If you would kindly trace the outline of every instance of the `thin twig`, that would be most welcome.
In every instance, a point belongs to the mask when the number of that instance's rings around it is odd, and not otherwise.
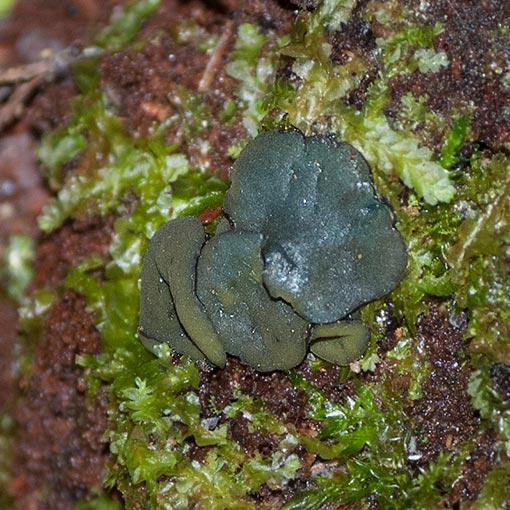
[[[0,108],[0,131],[16,119],[22,115],[24,110],[26,101],[35,91],[44,80],[44,75],[34,76],[30,81],[21,84],[16,87],[6,103]]]
[[[221,61],[226,48],[229,41],[232,36],[234,23],[230,20],[225,24],[225,28],[219,40],[210,57],[198,86],[198,92],[204,92],[208,91],[214,79],[218,69],[221,64]]]
[[[84,52],[77,46],[72,46],[55,54],[45,58],[40,61],[25,65],[10,68],[0,72],[0,86],[11,86],[11,90],[7,89],[6,97],[2,98],[6,101],[0,108],[0,132],[10,124],[21,117],[25,109],[27,103],[35,93],[37,89],[45,83],[49,83],[68,72],[70,66],[84,56]]]

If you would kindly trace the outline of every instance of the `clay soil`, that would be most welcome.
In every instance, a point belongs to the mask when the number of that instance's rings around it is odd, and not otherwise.
[[[0,412],[6,411],[16,418],[14,473],[9,487],[15,508],[67,510],[96,487],[100,487],[109,452],[101,439],[106,426],[107,399],[104,390],[94,399],[88,397],[84,374],[74,363],[76,355],[100,352],[100,338],[94,327],[94,318],[79,295],[67,291],[51,309],[40,335],[41,344],[31,346],[34,362],[23,376],[13,363],[18,327],[16,309],[5,296],[0,295]],[[73,221],[46,238],[37,230],[35,219],[52,192],[42,178],[33,152],[43,132],[65,123],[70,113],[69,102],[76,90],[70,76],[64,76],[39,88],[27,102],[22,114],[4,129],[0,143],[0,251],[5,250],[7,238],[13,234],[29,235],[36,241],[36,273],[31,289],[61,285],[67,269],[93,254],[106,258],[112,231],[111,219]],[[476,14],[464,21],[449,12],[459,1],[434,2],[422,13],[428,23],[440,18],[448,27],[439,42],[454,62],[462,62],[469,56],[475,63],[460,76],[454,64],[431,81],[395,82],[388,114],[409,89],[417,96],[435,90],[437,112],[473,102],[481,107],[472,127],[485,146],[498,150],[510,140],[509,121],[501,102],[508,104],[507,92],[499,89],[498,81],[479,81],[483,70],[475,68],[488,43],[481,31],[489,32],[508,7],[507,2],[462,2]],[[430,353],[431,374],[424,384],[425,397],[407,408],[417,433],[428,438],[425,455],[413,469],[417,471],[440,452],[473,437],[479,424],[466,390],[469,373],[466,367],[462,324],[453,327],[439,308],[432,307],[432,313],[420,323],[418,332]],[[7,68],[36,61],[44,48],[58,50],[82,42],[107,22],[117,2],[93,0],[19,0],[11,17],[0,23],[0,67]],[[145,131],[153,119],[168,114],[173,105],[167,103],[168,84],[197,88],[205,63],[196,55],[180,54],[178,60],[190,65],[171,66],[167,56],[172,47],[149,48],[130,59],[122,52],[103,58],[101,66],[102,87],[108,90],[130,131]],[[218,410],[232,399],[232,381],[236,381],[244,392],[258,396],[271,412],[286,420],[306,426],[306,397],[281,374],[261,375],[231,359],[224,371],[204,371],[200,396],[206,410],[212,397]],[[171,24],[176,16],[191,17],[219,33],[229,23],[250,22],[285,33],[291,24],[296,6],[289,2],[257,1],[180,2],[169,0],[142,30],[148,33]],[[486,434],[474,449],[455,488],[445,488],[448,508],[464,508],[474,501],[491,466],[493,438]],[[331,398],[340,401],[353,392],[349,384],[338,386],[338,371],[312,373],[302,368],[302,375]],[[348,29],[343,39],[332,39],[336,59],[355,47],[371,47],[377,34],[369,33],[361,21]],[[231,428],[232,439],[240,443],[246,452],[270,450],[275,447],[273,438],[249,434],[241,416]],[[209,139],[217,154],[226,154],[226,149],[239,135],[238,127],[227,128],[212,126]],[[224,74],[211,101],[222,102],[232,95],[232,85]],[[508,394],[504,366],[493,377]],[[220,157],[213,163],[221,176],[228,168],[228,162]],[[392,383],[406,399],[406,381],[396,379]],[[390,347],[396,331],[391,332],[381,345],[381,354]],[[382,363],[373,377],[383,377],[382,372],[391,368]],[[277,507],[282,495],[267,493]],[[306,468],[295,488],[306,484]],[[362,88],[352,102],[364,100]],[[441,103],[444,97],[453,97],[455,102]],[[312,8],[314,2],[295,2]]]

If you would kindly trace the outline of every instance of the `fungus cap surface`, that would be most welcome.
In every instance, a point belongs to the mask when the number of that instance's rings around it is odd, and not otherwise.
[[[369,167],[359,152],[351,146],[330,137],[306,137],[295,131],[285,132],[276,131],[261,134],[248,145],[234,165],[231,175],[232,183],[225,199],[225,210],[236,229],[262,232],[264,240],[262,249],[265,265],[263,276],[264,282],[272,297],[284,299],[304,318],[314,323],[333,322],[344,317],[361,305],[385,295],[400,281],[407,263],[406,248],[400,235],[393,225],[393,217],[389,208],[378,199],[372,184]]]
[[[140,309],[140,325],[139,330],[147,347],[153,348],[156,342],[168,342],[174,349],[195,359],[202,359],[206,357],[218,366],[225,365],[225,355],[221,341],[205,310],[195,294],[195,274],[198,257],[205,240],[205,233],[199,220],[194,217],[183,217],[170,221],[158,230],[151,241],[142,266]]]
[[[292,368],[303,360],[308,346],[318,356],[333,363],[346,364],[361,357],[368,343],[368,328],[350,316],[360,305],[382,296],[397,286],[406,266],[406,251],[402,238],[394,227],[391,210],[378,199],[372,184],[369,167],[359,152],[349,145],[330,137],[305,137],[297,131],[272,131],[260,135],[243,150],[232,170],[232,184],[225,198],[225,217],[220,221],[213,239],[207,239],[200,221],[193,217],[178,218],[164,225],[152,239],[143,263],[140,308],[140,331],[145,345],[152,350],[158,342],[167,342],[178,352],[198,360],[206,358],[223,367],[227,352],[261,371]]]
[[[306,337],[308,323],[294,312],[286,302],[273,300],[264,287],[262,280],[263,262],[260,249],[262,238],[261,234],[231,231],[214,237],[203,248],[197,268],[197,295],[208,311],[210,317],[223,341],[225,350],[260,371],[292,368],[304,359],[306,352]]]

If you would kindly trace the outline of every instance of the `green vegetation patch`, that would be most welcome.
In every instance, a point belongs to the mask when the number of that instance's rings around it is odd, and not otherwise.
[[[463,199],[457,203],[458,214],[461,218],[455,242],[448,248],[447,259],[457,291],[455,295],[458,307],[469,311],[469,320],[467,336],[471,341],[470,348],[472,353],[495,362],[510,364],[510,266],[508,262],[510,255],[510,159],[500,154],[487,159],[481,153],[473,158],[469,174],[464,175]]]
[[[469,117],[462,115],[446,120],[441,153],[435,155],[420,135],[437,128],[441,120],[428,113],[425,99],[407,97],[397,125],[385,115],[391,79],[400,74],[432,73],[449,64],[443,55],[434,51],[433,42],[443,27],[413,25],[404,11],[390,9],[393,2],[367,2],[364,20],[387,28],[369,58],[358,55],[342,65],[331,60],[331,34],[349,23],[357,2],[326,0],[313,12],[301,12],[289,34],[280,39],[252,24],[241,24],[226,71],[239,82],[235,103],[227,103],[222,114],[228,123],[242,122],[250,136],[266,127],[296,126],[307,134],[332,132],[357,147],[372,165],[376,187],[395,209],[397,225],[408,245],[409,263],[405,279],[391,296],[393,307],[379,301],[362,309],[363,320],[371,319],[373,341],[360,369],[373,371],[379,362],[376,341],[384,335],[389,309],[402,327],[400,341],[388,354],[395,371],[362,386],[353,371],[346,376],[355,379],[353,396],[334,403],[295,372],[288,379],[307,395],[310,429],[302,430],[270,413],[261,401],[236,389],[231,403],[211,416],[202,409],[199,397],[200,367],[186,359],[174,360],[167,346],[161,346],[157,359],[143,348],[137,336],[140,260],[153,233],[169,219],[221,206],[226,184],[191,166],[182,148],[164,144],[164,126],[157,126],[152,139],[137,139],[127,132],[97,87],[94,60],[81,62],[75,71],[82,94],[75,99],[70,123],[45,137],[39,152],[49,182],[56,194],[40,218],[40,228],[47,233],[76,218],[107,214],[115,219],[109,261],[91,258],[69,272],[64,286],[82,293],[96,316],[103,343],[103,355],[79,357],[78,364],[88,371],[91,395],[105,382],[110,388],[110,424],[105,436],[114,457],[105,484],[121,489],[127,509],[260,508],[253,498],[263,487],[285,491],[291,481],[303,480],[304,458],[316,459],[307,490],[299,492],[287,503],[286,509],[318,509],[341,503],[367,509],[369,500],[386,509],[435,507],[459,475],[477,435],[453,453],[442,453],[425,468],[415,468],[416,439],[400,398],[391,385],[393,375],[409,375],[412,400],[422,398],[421,384],[430,376],[426,358],[414,359],[418,318],[429,311],[425,300],[433,298],[451,313],[467,313],[469,322],[467,334],[474,372],[469,390],[484,425],[496,432],[498,460],[488,477],[480,499],[500,509],[508,499],[496,482],[509,474],[507,407],[488,391],[490,363],[508,363],[510,293],[509,288],[509,161],[505,156],[477,153],[460,167],[459,154],[469,134]],[[233,422],[246,420],[249,432],[272,436],[277,447],[271,452],[246,452],[231,437]],[[27,302],[22,311],[27,336],[37,329],[36,322],[50,306],[56,291],[44,289]],[[195,114],[191,125],[183,116],[187,142],[197,135],[196,127],[211,114],[193,92],[181,88],[179,93]],[[357,110],[345,100],[376,62],[379,76],[369,85],[365,103]],[[113,26],[104,36],[115,49],[120,31]],[[151,13],[156,2],[139,2],[134,12]],[[309,357],[310,368],[320,370],[328,366]],[[23,287],[26,270],[14,279]],[[96,507],[108,508],[108,503],[100,496]],[[234,145],[229,152],[235,156],[240,148]],[[415,121],[426,127],[415,132]],[[127,28],[140,26],[136,18]]]
[[[385,39],[377,39],[377,48],[373,55],[379,68],[380,77],[369,86],[367,98],[360,111],[346,103],[347,96],[359,86],[373,65],[369,59],[360,55],[343,64],[335,64],[331,58],[332,46],[328,38],[329,34],[321,22],[324,7],[312,13],[304,12],[300,14],[288,39],[284,40],[280,53],[292,59],[292,71],[298,78],[291,81],[279,80],[267,100],[268,106],[275,118],[297,127],[307,134],[311,132],[334,132],[342,139],[352,144],[361,151],[376,173],[391,181],[397,176],[421,198],[431,205],[452,200],[455,190],[447,170],[438,162],[429,148],[411,132],[395,130],[383,111],[390,98],[390,80],[401,74],[411,74],[415,72],[435,72],[440,68],[431,61],[426,64],[425,54],[431,58],[435,55],[431,48],[434,39],[442,30],[441,25],[408,27]],[[447,65],[447,59],[440,57],[441,65]],[[335,29],[341,32],[341,24]]]

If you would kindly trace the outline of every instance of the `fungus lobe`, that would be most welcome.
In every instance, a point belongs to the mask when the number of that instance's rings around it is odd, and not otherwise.
[[[143,263],[139,330],[147,347],[152,348],[159,342],[167,342],[178,352],[196,359],[206,358],[218,366],[224,366],[226,352],[262,371],[293,368],[304,359],[308,345],[318,357],[344,365],[362,356],[368,342],[368,329],[351,315],[363,304],[383,296],[394,288],[402,277],[407,261],[405,245],[393,222],[392,211],[376,196],[368,165],[357,149],[332,137],[306,137],[297,131],[270,131],[260,135],[242,151],[231,172],[231,184],[224,201],[225,219],[221,221],[213,238],[207,240],[199,221],[189,217],[172,220],[154,235]]]

